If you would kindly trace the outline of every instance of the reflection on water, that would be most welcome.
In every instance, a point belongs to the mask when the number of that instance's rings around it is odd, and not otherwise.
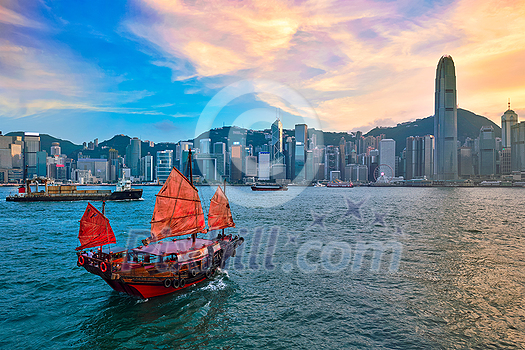
[[[291,198],[272,202],[272,193],[261,194],[242,187],[230,192],[237,229],[229,231],[235,235],[242,229],[246,240],[235,261],[213,280],[193,287],[187,291],[144,301],[116,293],[100,279],[77,267],[74,249],[77,245],[78,221],[86,206],[85,202],[57,203],[16,203],[0,201],[0,217],[3,232],[1,267],[0,326],[2,346],[6,348],[141,348],[284,348],[480,348],[521,348],[525,338],[524,286],[525,282],[524,189],[506,188],[354,188],[350,189],[308,188],[297,192],[292,188],[274,195]],[[308,263],[320,266],[315,272],[307,273],[298,268],[297,255],[303,245],[313,241],[350,247],[353,260],[357,242],[396,242],[402,246],[402,257],[397,273],[382,268],[377,272],[370,270],[372,254],[366,253],[361,270],[352,270],[351,265],[335,274],[323,267],[321,250],[312,250],[306,257]],[[106,209],[119,243],[125,244],[129,230],[147,230],[158,188],[144,187],[144,201],[108,203]],[[215,188],[200,187],[199,192],[206,203],[211,197]],[[270,245],[275,248],[269,265],[266,255]],[[336,267],[341,257],[334,252],[331,263]],[[6,196],[8,189],[0,188],[0,196]],[[359,207],[349,211],[349,201]]]
[[[91,345],[103,348],[142,348],[154,345],[158,347],[166,346],[170,348],[183,346],[190,348],[209,345],[212,340],[214,344],[223,337],[232,336],[228,329],[228,314],[225,309],[228,303],[228,299],[234,292],[232,285],[225,284],[225,277],[224,273],[213,280],[192,288],[184,293],[177,293],[167,296],[145,300],[141,300],[113,292],[109,292],[108,298],[99,304],[79,327],[83,335],[74,346]]]

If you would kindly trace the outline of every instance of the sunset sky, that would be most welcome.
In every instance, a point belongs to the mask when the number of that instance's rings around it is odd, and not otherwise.
[[[367,131],[376,126],[388,126],[433,114],[435,68],[442,54],[452,55],[456,68],[459,106],[492,119],[498,125],[510,97],[513,109],[525,121],[525,1],[485,1],[481,0],[439,1],[408,0],[400,1],[189,1],[155,0],[133,1],[18,1],[0,0],[0,130],[4,133],[21,130],[45,133],[78,143],[98,137],[101,141],[121,133],[158,142],[194,138],[198,122],[215,127],[234,124],[245,127],[268,128],[280,107],[284,128],[292,128],[295,123],[305,121],[331,131]],[[307,111],[312,107],[317,117]]]

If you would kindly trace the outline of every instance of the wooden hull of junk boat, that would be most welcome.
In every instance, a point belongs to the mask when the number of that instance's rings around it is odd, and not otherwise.
[[[219,240],[221,249],[213,254],[210,258],[211,264],[204,269],[200,270],[187,270],[183,272],[174,273],[166,272],[150,275],[146,274],[134,275],[115,270],[116,261],[112,262],[110,254],[101,254],[104,256],[99,256],[89,257],[78,253],[78,258],[77,265],[84,268],[89,272],[99,276],[112,288],[116,291],[140,298],[145,299],[170,294],[187,288],[214,277],[217,267],[224,267],[229,257],[235,255],[235,248],[245,240],[241,238],[232,239],[227,238]]]

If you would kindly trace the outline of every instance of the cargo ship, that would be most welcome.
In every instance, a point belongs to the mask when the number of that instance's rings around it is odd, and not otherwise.
[[[37,178],[30,180],[26,180],[25,185],[19,187],[19,192],[15,195],[7,196],[5,201],[22,202],[49,201],[74,201],[85,200],[98,201],[131,200],[141,200],[143,189],[131,189],[131,181],[122,179],[117,184],[116,189],[113,193],[111,190],[78,190],[76,185],[49,185],[49,179],[45,178]],[[45,188],[39,192],[39,184]],[[35,191],[31,191],[31,185],[35,185]]]

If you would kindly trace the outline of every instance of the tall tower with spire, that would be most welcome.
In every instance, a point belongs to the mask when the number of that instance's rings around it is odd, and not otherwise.
[[[440,58],[437,67],[435,85],[435,104],[434,125],[435,147],[434,172],[434,179],[439,180],[454,180],[458,178],[457,145],[457,97],[455,67],[451,56],[445,55]]]
[[[518,123],[518,115],[511,109],[510,102],[510,98],[508,102],[508,107],[507,111],[503,114],[501,118],[502,138],[502,148],[511,148],[511,127]]]

